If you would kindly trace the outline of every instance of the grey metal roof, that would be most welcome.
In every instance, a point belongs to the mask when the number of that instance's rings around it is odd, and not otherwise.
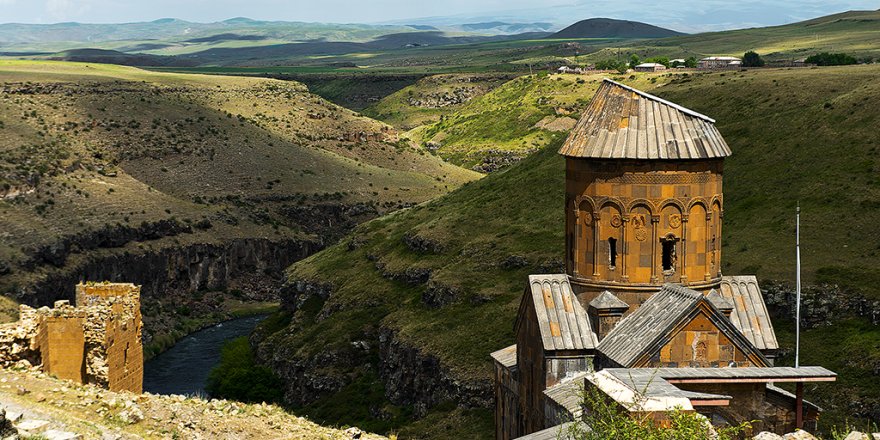
[[[796,399],[796,395],[776,386],[772,385],[772,383],[768,383],[766,386],[767,393],[777,394],[793,401]],[[813,409],[819,412],[823,412],[824,409],[813,403],[809,401],[804,399],[803,402],[804,405]]]
[[[620,371],[638,374],[646,374],[670,380],[732,379],[743,380],[751,379],[756,380],[779,381],[779,382],[837,378],[837,374],[823,367],[816,366],[796,367],[751,367],[729,368],[642,368],[620,369],[608,369],[612,371]]]
[[[617,309],[623,309],[625,310],[629,308],[629,304],[621,300],[609,291],[606,290],[601,293],[589,303],[589,306],[598,310]]]
[[[514,440],[573,440],[574,436],[572,432],[570,432],[570,428],[574,422],[567,422],[534,433],[519,437]],[[582,429],[589,430],[589,428],[581,423]]]
[[[568,276],[563,273],[553,275],[529,275],[529,289],[538,320],[538,323],[545,350],[571,350],[594,349],[598,343],[597,337],[591,326],[586,312],[577,299],[570,286]]]
[[[622,367],[630,367],[642,357],[659,349],[668,341],[668,334],[677,324],[698,312],[698,304],[704,300],[714,312],[708,317],[713,323],[742,349],[767,363],[765,358],[742,332],[725,317],[700,293],[682,286],[673,284],[665,284],[658,293],[654,294],[629,316],[624,318],[601,342],[597,348],[599,352]]]
[[[506,368],[510,368],[517,365],[517,348],[516,344],[509,346],[491,353],[490,355],[494,360],[498,362]]]
[[[751,343],[761,350],[775,350],[779,348],[775,333],[758,283],[755,276],[724,276],[721,281],[720,290],[721,296],[733,301],[734,309],[729,319]]]
[[[645,397],[682,397],[691,400],[729,400],[733,398],[726,395],[694,392],[681,389],[666,381],[666,377],[657,372],[665,369],[642,368],[628,369],[619,369],[613,368],[602,370],[612,375],[631,389],[640,393]],[[681,368],[681,370],[690,370],[690,368]]]
[[[711,289],[709,293],[706,297],[716,308],[722,311],[727,310],[732,310],[734,307],[733,301],[729,299],[724,297],[715,289]]]
[[[589,106],[570,134],[560,150],[560,154],[570,157],[616,159],[702,159],[721,158],[731,155],[730,150],[711,118],[660,98],[605,78],[594,96]]]
[[[548,388],[543,392],[545,396],[567,410],[573,416],[580,416],[582,412],[581,404],[582,400],[581,390],[583,390],[584,378],[592,373],[586,371],[564,379],[563,381]]]
[[[653,295],[634,312],[620,321],[608,335],[599,343],[598,350],[607,357],[623,367],[629,366],[650,346],[667,332],[685,315],[692,310],[694,306],[702,297],[700,293],[677,285],[665,284],[659,292]]]

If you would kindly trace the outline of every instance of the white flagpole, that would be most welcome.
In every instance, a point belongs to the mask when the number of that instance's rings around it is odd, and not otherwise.
[[[796,261],[797,259],[796,268],[796,340],[795,363],[795,368],[799,368],[799,347],[800,325],[800,312],[801,290],[801,283],[800,276],[801,272],[800,265],[799,223],[799,216],[800,212],[799,203],[798,204],[796,214]]]

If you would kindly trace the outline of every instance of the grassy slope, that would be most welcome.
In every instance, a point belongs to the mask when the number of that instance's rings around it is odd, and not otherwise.
[[[771,60],[804,58],[819,52],[843,52],[861,57],[868,56],[876,58],[880,55],[880,47],[876,43],[880,38],[880,11],[853,11],[818,18],[802,22],[779,26],[707,33],[656,40],[649,40],[622,46],[624,53],[637,53],[644,57],[663,56],[678,58],[728,55],[741,57],[744,52],[753,50]],[[589,55],[586,59],[597,60],[616,57],[618,48],[611,47]]]
[[[436,75],[424,78],[413,84],[385,97],[380,101],[364,110],[364,114],[404,130],[408,130],[423,125],[439,122],[440,118],[462,107],[471,100],[487,93],[506,82],[511,77],[499,75],[450,74],[448,75]]]
[[[206,231],[126,246],[122,251],[147,252],[150,247],[174,246],[194,242],[214,242],[237,237],[301,237],[300,225],[278,212],[287,203],[304,204],[331,199],[341,203],[375,203],[381,210],[430,199],[478,176],[405,145],[386,142],[347,142],[339,139],[352,133],[381,131],[384,125],[337,106],[311,94],[298,83],[248,78],[153,73],[126,67],[64,63],[0,62],[0,86],[9,89],[0,98],[0,187],[31,191],[15,199],[0,199],[0,216],[4,225],[0,240],[0,260],[14,269],[0,280],[3,293],[43,276],[44,270],[16,270],[38,247],[50,245],[63,238],[116,225],[134,226],[166,220],[195,223],[206,218],[214,225]],[[21,88],[35,93],[15,92]]]
[[[403,339],[440,358],[441,363],[463,379],[489,379],[489,352],[513,341],[511,327],[526,274],[560,270],[563,247],[563,160],[554,152],[561,139],[511,168],[470,184],[442,198],[362,225],[348,240],[291,267],[290,280],[305,279],[333,284],[334,292],[322,309],[339,310],[315,326],[316,309],[296,324],[299,332],[285,335],[287,346],[303,355],[315,350],[308,341],[320,340],[341,346],[363,337],[365,329],[381,325],[397,329]],[[876,267],[878,242],[860,232],[880,220],[880,211],[870,205],[878,198],[876,110],[880,104],[879,67],[866,67],[728,72],[676,78],[675,83],[655,88],[656,93],[714,117],[734,152],[726,165],[725,273],[756,273],[762,278],[791,279],[792,219],[794,201],[799,198],[804,208],[803,223],[804,270],[811,280],[820,268],[833,265]],[[402,272],[409,268],[431,268],[433,282],[460,288],[458,302],[435,310],[420,302],[426,286],[410,286],[383,278],[369,257],[385,263],[387,271]],[[862,362],[842,368],[838,391],[820,395],[819,403],[827,404],[836,397],[857,395],[864,400],[876,399],[880,391],[860,378],[871,375],[870,366]],[[837,344],[834,351],[818,350],[804,358],[835,369],[877,347],[876,332],[867,332],[858,344]],[[852,326],[843,322],[831,328],[805,332],[805,347],[822,345],[829,334],[846,335]],[[415,253],[401,239],[409,233],[441,244],[441,252]],[[495,115],[500,124],[514,124],[519,114],[511,105],[508,112]],[[526,267],[506,269],[504,263],[512,254],[526,258]],[[880,295],[873,283],[851,284],[876,298]],[[589,98],[592,88],[583,86],[580,100]],[[780,340],[790,344],[782,324]],[[644,86],[646,78],[640,75],[633,83]],[[836,403],[828,407],[839,411],[846,406]],[[841,214],[858,210],[857,217]]]
[[[422,143],[433,141],[441,144],[438,154],[446,160],[466,166],[471,166],[481,161],[483,157],[495,151],[509,152],[520,157],[557,141],[566,135],[534,127],[537,123],[546,117],[558,117],[557,109],[564,109],[563,113],[572,112],[569,116],[576,119],[601,80],[602,75],[535,75],[520,77],[478,98],[474,99],[445,117],[442,121],[411,130],[408,135]],[[648,77],[634,76],[636,85],[642,87],[650,83]],[[405,115],[419,112],[411,107],[397,110]]]

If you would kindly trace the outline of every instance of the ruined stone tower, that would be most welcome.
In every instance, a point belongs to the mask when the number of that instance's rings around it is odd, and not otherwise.
[[[57,301],[52,308],[44,307],[37,309],[24,305],[20,305],[20,318],[18,322],[0,325],[0,366],[7,367],[13,365],[40,365],[43,371],[63,379],[98,385],[114,391],[142,392],[143,371],[142,324],[140,309],[140,286],[127,283],[84,283],[76,286],[76,307],[71,306],[68,301]]]
[[[718,287],[721,281],[722,175],[724,158],[730,154],[729,148],[708,117],[607,79],[600,87],[588,108],[560,152],[566,159],[566,270],[583,304],[587,304],[605,290],[610,290],[625,302],[637,306],[666,283],[677,283],[702,292]]]

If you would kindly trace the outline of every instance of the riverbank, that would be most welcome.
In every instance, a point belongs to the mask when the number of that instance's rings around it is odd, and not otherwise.
[[[258,315],[269,315],[278,311],[281,303],[273,301],[246,301],[230,298],[226,295],[219,296],[220,301],[215,301],[211,311],[207,313],[202,313],[198,315],[180,316],[169,331],[156,335],[144,343],[144,360],[148,361],[171,348],[182,339],[191,334],[229,320]],[[144,318],[146,326],[152,317],[145,314]]]
[[[210,326],[186,336],[168,350],[145,363],[144,369],[143,390],[154,394],[207,395],[207,388],[209,373],[220,364],[221,352],[225,353],[227,344],[240,339],[247,337],[259,322],[266,318],[266,314],[258,314],[234,319]],[[230,397],[228,396],[216,396],[211,392],[212,397]],[[261,401],[272,402],[268,398]]]

